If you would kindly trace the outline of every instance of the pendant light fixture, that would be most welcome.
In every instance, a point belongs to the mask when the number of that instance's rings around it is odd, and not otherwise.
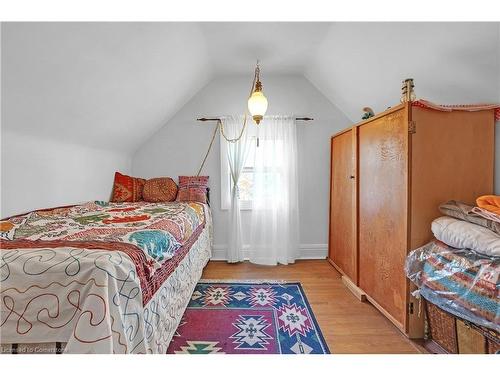
[[[248,109],[254,121],[258,125],[263,118],[267,110],[268,106],[268,102],[262,91],[262,84],[260,81],[260,71],[259,60],[257,63],[255,70],[254,82],[255,82],[254,86],[252,89],[252,93],[248,100]]]

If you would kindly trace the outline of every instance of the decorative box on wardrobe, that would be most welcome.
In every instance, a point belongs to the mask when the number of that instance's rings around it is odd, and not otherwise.
[[[410,103],[395,106],[378,115],[355,125],[331,137],[331,174],[330,197],[329,260],[342,275],[345,283],[360,299],[366,298],[406,335],[411,338],[423,337],[423,311],[419,311],[418,301],[411,295],[412,287],[405,276],[404,263],[408,252],[423,245],[432,239],[431,221],[440,216],[438,209],[439,204],[451,199],[473,203],[478,196],[493,193],[494,153],[494,110],[482,110],[474,112],[458,111],[441,111],[415,106]]]

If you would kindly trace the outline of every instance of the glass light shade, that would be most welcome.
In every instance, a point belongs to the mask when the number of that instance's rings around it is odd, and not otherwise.
[[[268,107],[268,103],[267,99],[261,91],[254,91],[248,100],[248,109],[254,120],[258,124],[259,124],[266,112]]]

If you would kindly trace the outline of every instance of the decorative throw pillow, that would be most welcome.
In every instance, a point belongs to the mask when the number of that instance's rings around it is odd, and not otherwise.
[[[161,178],[155,178],[147,180],[144,185],[143,193],[143,197],[144,201],[151,202],[168,202],[175,201],[177,194],[178,189],[177,185],[171,178],[167,177],[163,177]]]
[[[207,203],[208,180],[209,176],[179,176],[179,188],[177,196],[177,201],[184,202],[195,201],[193,202]]]
[[[111,202],[136,202],[141,201],[143,189],[146,179],[136,178],[129,176],[116,172],[115,175],[113,191]]]

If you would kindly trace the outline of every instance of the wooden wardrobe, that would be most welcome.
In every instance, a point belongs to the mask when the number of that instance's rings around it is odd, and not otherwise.
[[[355,125],[331,137],[331,170],[329,248],[328,260],[343,276],[344,283],[362,300],[366,298],[411,339],[423,337],[423,311],[420,315],[418,301],[411,295],[412,287],[404,272],[405,259],[408,252],[425,244],[432,239],[431,221],[441,215],[438,210],[439,204],[452,199],[473,204],[478,196],[493,193],[494,165],[494,110],[472,112],[458,111],[447,112],[417,107],[407,103],[393,107],[376,116]]]

